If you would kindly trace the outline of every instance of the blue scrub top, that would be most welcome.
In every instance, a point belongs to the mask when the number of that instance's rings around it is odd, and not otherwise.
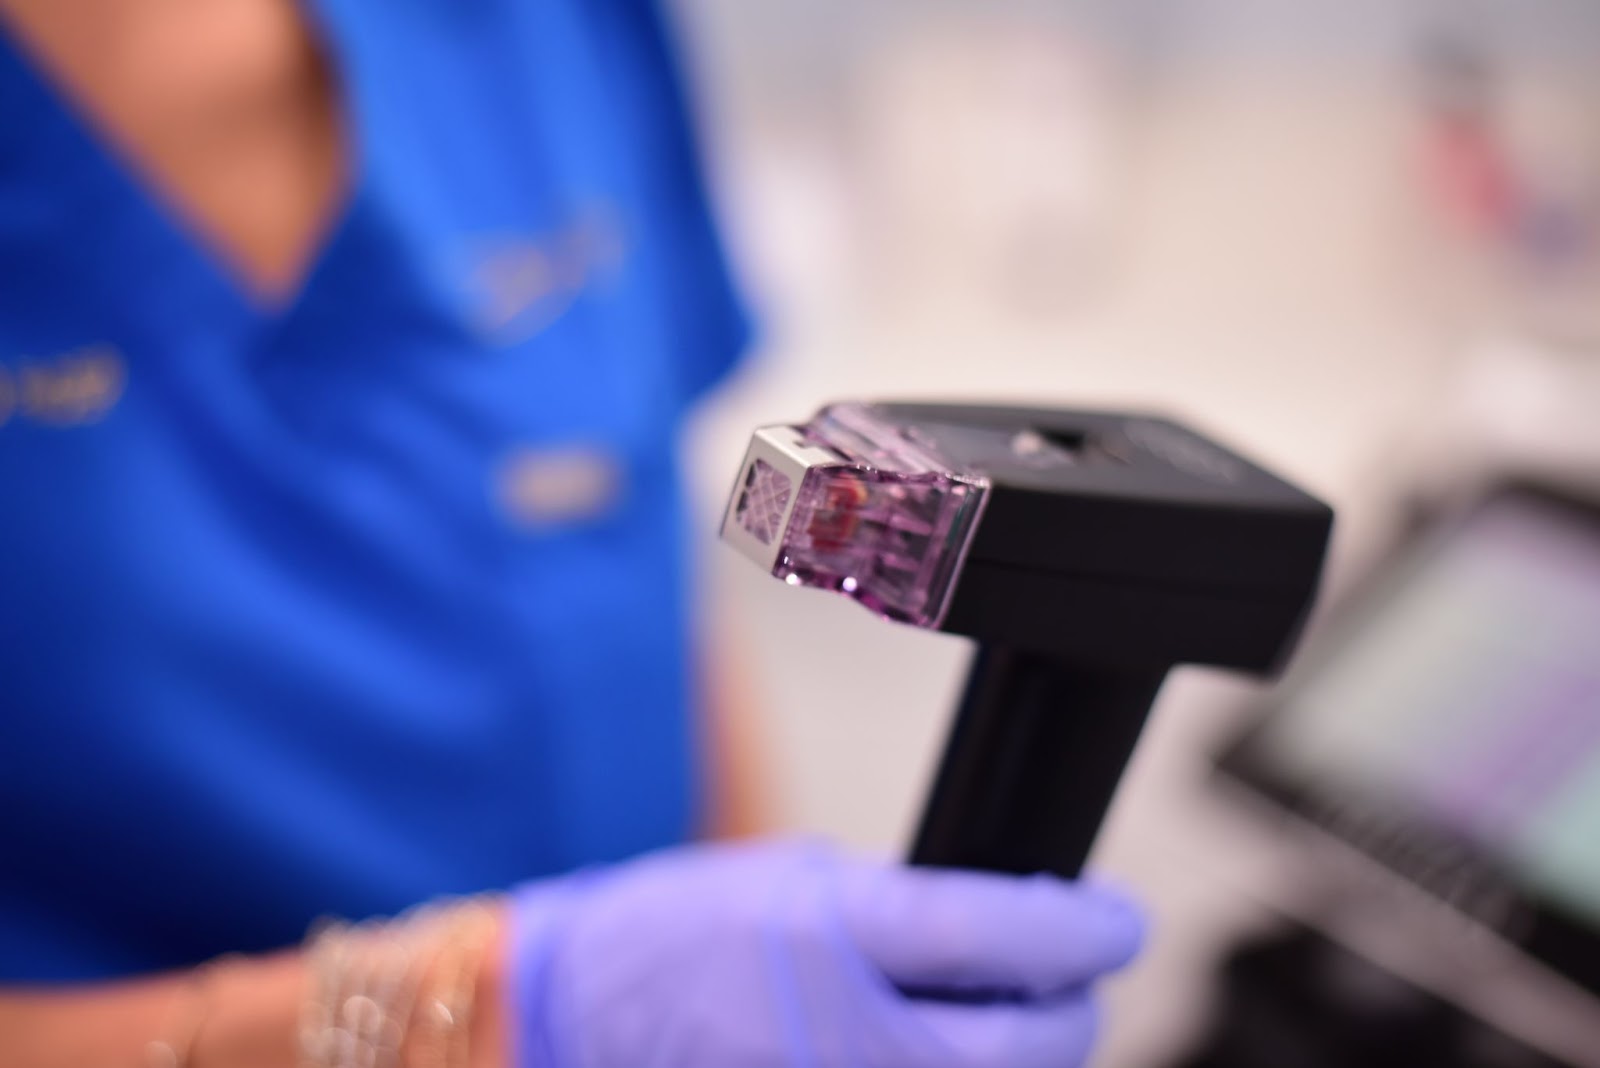
[[[252,301],[0,34],[0,982],[102,977],[296,942],[316,916],[384,914],[433,895],[494,887],[683,840],[697,820],[683,514],[672,449],[683,408],[734,360],[745,334],[710,223],[658,14],[647,0],[322,0],[312,13],[338,69],[356,163],[352,194],[296,301],[274,312]]]

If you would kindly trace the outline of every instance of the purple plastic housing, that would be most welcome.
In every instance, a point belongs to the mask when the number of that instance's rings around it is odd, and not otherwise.
[[[745,550],[790,584],[834,590],[846,594],[885,618],[931,628],[942,622],[954,583],[986,498],[988,483],[981,475],[956,469],[912,428],[896,423],[868,404],[850,403],[825,407],[808,424],[790,429],[800,447],[770,460],[758,454],[763,432],[759,432],[743,467],[723,532],[731,540],[754,539]],[[762,551],[777,540],[775,555]]]

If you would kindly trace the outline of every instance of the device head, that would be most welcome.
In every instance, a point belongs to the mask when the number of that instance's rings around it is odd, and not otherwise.
[[[1100,663],[1157,664],[1202,663],[1263,672],[1276,669],[1294,643],[1318,585],[1333,515],[1325,504],[1210,440],[1170,420],[1140,414],[893,402],[831,404],[803,425],[761,428],[753,436],[723,520],[722,536],[770,572],[790,583],[842,591],[887,618],[966,635],[984,642]]]

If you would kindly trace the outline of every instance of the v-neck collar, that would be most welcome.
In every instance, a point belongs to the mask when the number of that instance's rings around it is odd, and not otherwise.
[[[363,109],[351,98],[357,79],[347,73],[348,53],[310,3],[299,5],[325,52],[340,88],[341,127],[347,140],[348,176],[335,212],[325,227],[295,289],[281,302],[268,302],[250,292],[243,279],[103,135],[12,35],[0,26],[0,190],[10,176],[29,175],[44,186],[79,194],[71,208],[77,231],[95,235],[95,240],[61,252],[77,259],[72,268],[106,293],[122,296],[137,287],[145,314],[181,314],[191,323],[197,319],[245,333],[279,331],[298,315],[338,258],[368,197],[365,143],[358,121]],[[147,261],[139,265],[97,252],[97,245],[129,241]],[[169,271],[181,273],[184,284],[174,285]]]

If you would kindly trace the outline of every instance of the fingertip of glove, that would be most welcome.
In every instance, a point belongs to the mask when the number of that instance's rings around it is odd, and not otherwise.
[[[1147,941],[1149,925],[1146,911],[1130,893],[1111,883],[1098,879],[1065,882],[1050,876],[1035,877],[1051,881],[1072,897],[1073,903],[1086,933],[1092,934],[1097,943],[1099,961],[1107,972],[1125,967],[1138,956]]]
[[[1142,952],[1148,940],[1149,926],[1145,914],[1131,903],[1113,899],[1107,903],[1099,929],[1105,944],[1105,966],[1107,971],[1119,971],[1131,964]]]

